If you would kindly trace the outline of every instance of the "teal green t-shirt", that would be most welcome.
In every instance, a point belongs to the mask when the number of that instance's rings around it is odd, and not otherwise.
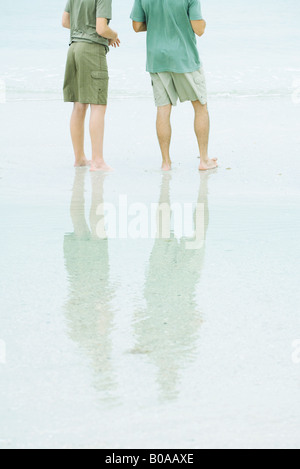
[[[68,0],[65,11],[70,14],[71,26],[71,42],[81,42],[98,43],[104,45],[108,48],[108,40],[98,35],[96,31],[96,18],[106,18],[110,21],[112,18],[112,0]]]
[[[131,15],[133,21],[147,23],[147,70],[151,73],[169,72],[180,73],[187,73],[196,71],[201,67],[201,63],[197,47],[196,36],[191,25],[191,21],[196,20],[202,20],[201,4],[199,0],[136,0]]]

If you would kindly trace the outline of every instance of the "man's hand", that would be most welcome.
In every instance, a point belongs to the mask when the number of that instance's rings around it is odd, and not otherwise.
[[[113,47],[115,48],[120,47],[120,43],[121,43],[120,39],[118,37],[115,39],[110,39],[109,42],[109,46]]]

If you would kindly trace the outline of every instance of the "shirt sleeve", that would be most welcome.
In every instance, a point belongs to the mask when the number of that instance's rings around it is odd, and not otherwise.
[[[132,20],[138,22],[146,22],[146,15],[144,10],[142,6],[141,0],[135,0],[135,2],[132,10],[131,17]]]
[[[188,10],[190,20],[192,21],[203,20],[203,18],[200,0],[189,0],[189,12]]]
[[[112,0],[97,0],[96,17],[99,18],[105,18],[109,20],[113,19],[112,18]]]
[[[70,0],[68,0],[68,1],[65,8],[65,12],[69,13],[70,14],[71,13]]]

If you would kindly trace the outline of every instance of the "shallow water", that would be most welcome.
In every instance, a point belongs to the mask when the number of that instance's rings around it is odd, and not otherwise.
[[[65,34],[58,29],[48,56],[49,38],[42,35],[38,46],[28,25],[23,37],[24,49],[18,51],[14,37],[0,50],[1,57],[11,57],[5,66],[1,60],[1,74],[9,73],[6,103],[0,105],[1,132],[0,149],[1,264],[0,369],[1,390],[0,448],[299,448],[299,403],[300,369],[293,343],[300,338],[299,301],[299,103],[291,97],[293,69],[300,68],[294,47],[299,39],[294,25],[298,2],[279,2],[268,11],[268,2],[250,4],[255,19],[270,11],[270,22],[284,24],[285,42],[280,51],[280,64],[270,42],[267,60],[261,56],[260,39],[272,27],[255,20],[255,34],[246,55],[264,63],[259,75],[249,75],[251,60],[242,59],[233,66],[246,78],[239,87],[231,78],[234,71],[215,43],[222,37],[232,45],[251,28],[246,10],[236,10],[237,2],[228,2],[236,14],[228,39],[226,25],[220,20],[223,2],[203,2],[214,26],[204,46],[211,90],[210,109],[212,121],[211,153],[220,158],[220,167],[215,173],[198,175],[197,145],[193,136],[190,104],[174,110],[173,172],[171,176],[159,173],[159,148],[155,136],[155,113],[144,68],[143,38],[137,40],[124,25],[120,28],[130,45],[118,63],[112,52],[112,97],[107,118],[106,154],[116,171],[106,177],[71,168],[72,151],[66,130],[71,107],[59,101],[59,85],[65,52]],[[187,238],[176,225],[171,239],[98,239],[97,232],[102,215],[97,209],[104,201],[120,209],[120,196],[126,196],[129,209],[137,202],[149,212],[155,203],[202,204],[204,214],[203,241],[199,250],[186,250]],[[49,32],[56,32],[54,19],[60,2],[53,1],[48,7]],[[130,60],[140,66],[136,89],[132,92]],[[117,18],[123,16],[130,3],[115,1]],[[49,74],[55,69],[58,76],[45,81],[45,62]],[[12,58],[24,56],[13,73]],[[242,48],[235,45],[231,55],[237,59]],[[36,74],[36,57],[41,61],[41,75]],[[276,85],[269,79],[275,70],[279,77]],[[247,28],[241,28],[238,19],[247,20]],[[217,66],[211,51],[219,55]]]
[[[191,139],[180,145],[183,135],[190,136],[190,106],[184,106],[175,113],[174,172],[172,176],[162,176],[158,170],[159,154],[153,130],[154,110],[151,101],[132,101],[135,112],[146,116],[120,131],[116,143],[114,121],[109,118],[119,113],[119,121],[126,121],[129,103],[112,100],[107,127],[107,150],[117,171],[106,177],[72,170],[70,142],[63,130],[67,124],[69,107],[55,103],[8,103],[0,108],[1,116],[9,122],[18,112],[21,138],[16,142],[11,139],[11,129],[8,125],[1,143],[1,209],[3,222],[1,230],[1,340],[6,342],[6,364],[1,364],[1,417],[0,444],[4,447],[103,447],[108,448],[165,447],[297,447],[299,439],[299,366],[292,362],[292,342],[299,338],[299,190],[296,148],[299,144],[295,104],[280,99],[264,103],[244,101],[243,110],[252,121],[255,138],[246,143],[248,128],[240,127],[240,135],[230,147],[230,133],[240,120],[241,103],[231,102],[231,121],[220,118],[228,104],[216,101],[212,106],[215,135],[223,135],[222,139],[213,138],[212,150],[223,157],[221,167],[215,174],[197,175],[196,143]],[[95,233],[99,217],[95,210],[102,201],[118,204],[120,194],[127,194],[129,204],[139,202],[148,207],[157,201],[204,203],[206,242],[199,251],[186,251],[184,239],[160,240],[97,240]],[[254,119],[259,105],[262,122],[272,119],[272,127],[260,133],[260,122]],[[281,157],[288,141],[291,165],[283,167]],[[278,109],[286,108],[289,124],[284,127]],[[43,144],[50,127],[56,137],[52,144]],[[134,147],[125,146],[135,132],[140,136]],[[22,120],[29,111],[31,120]],[[279,138],[276,128],[283,129]]]
[[[202,60],[205,66],[211,97],[234,96],[238,97],[253,96],[287,96],[299,89],[300,75],[300,60],[299,56],[300,38],[298,20],[300,12],[299,0],[272,0],[245,2],[241,4],[240,0],[232,0],[225,2],[218,0],[202,0],[202,9],[208,24],[206,35],[198,41]],[[64,8],[64,0],[53,0],[47,5],[42,6],[40,0],[31,0],[24,13],[22,0],[16,0],[13,4],[7,3],[1,6],[0,57],[0,79],[5,80],[7,89],[7,99],[14,100],[61,99],[61,90],[69,36],[69,32],[61,28],[60,23],[61,15]],[[132,30],[129,18],[133,2],[129,0],[114,0],[113,27],[118,30],[122,43],[122,49],[109,53],[111,96],[120,97],[151,97],[151,89],[145,69],[145,35],[136,35]],[[15,10],[22,11],[22,15],[15,17]],[[43,15],[43,23],[39,22]]]

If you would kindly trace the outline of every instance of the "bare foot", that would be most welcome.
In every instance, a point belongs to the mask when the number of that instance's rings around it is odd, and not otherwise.
[[[199,168],[199,171],[206,171],[214,169],[218,167],[217,159],[209,159],[206,161],[201,160]]]
[[[212,158],[213,161],[218,161],[218,158]],[[199,155],[198,158],[199,159],[201,159]]]
[[[92,161],[90,171],[93,172],[101,171],[104,172],[112,172],[113,170],[113,168],[112,168],[103,161],[95,162]]]
[[[170,159],[168,162],[166,162],[164,161],[162,165],[162,171],[166,171],[165,172],[173,170],[172,169],[172,163]]]
[[[84,167],[91,166],[91,161],[86,159],[86,158],[79,160],[75,162],[74,167],[76,168],[80,167]]]

